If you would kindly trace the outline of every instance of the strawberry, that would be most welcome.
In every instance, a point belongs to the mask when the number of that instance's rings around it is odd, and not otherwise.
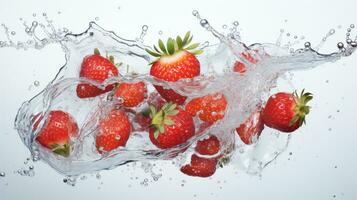
[[[177,106],[177,104],[171,103],[166,103],[158,112],[154,106],[150,106],[151,111],[150,116],[152,119],[151,126],[153,127],[149,129],[149,136],[152,143],[158,147],[163,149],[170,148],[177,145],[181,144],[185,142],[192,137],[195,133],[195,128],[193,120],[191,116],[184,110]]]
[[[261,115],[261,108],[260,108],[254,112],[237,128],[236,127],[236,131],[240,138],[245,144],[249,145],[253,143],[255,138],[258,138],[263,130],[264,128],[264,124]]]
[[[157,60],[153,62],[150,71],[150,75],[160,80],[171,82],[175,82],[181,79],[186,78],[192,78],[200,74],[200,63],[196,57],[196,55],[202,53],[202,50],[195,50],[199,45],[198,43],[190,44],[192,40],[192,36],[190,36],[190,32],[187,32],[183,40],[179,35],[175,39],[169,38],[167,42],[167,46],[166,48],[161,38],[158,43],[159,47],[154,46],[155,52],[148,49],[145,50],[151,55],[158,58]],[[181,95],[177,93],[171,89],[166,89],[161,86],[154,85],[156,89],[159,93],[166,101],[175,103],[181,105],[184,103],[187,97]]]
[[[216,136],[212,135],[207,139],[200,141],[198,141],[196,147],[195,146],[195,151],[202,155],[212,155],[217,154],[220,150],[220,142]]]
[[[183,166],[180,170],[185,174],[191,176],[203,177],[207,177],[211,176],[215,173],[218,160],[217,158],[204,158],[200,157],[195,154],[194,153],[191,157],[191,163]]]
[[[296,92],[292,93],[287,93],[283,92],[277,93],[271,96],[268,100],[264,109],[262,113],[262,118],[266,126],[276,129],[283,132],[292,132],[299,128],[305,121],[305,117],[310,111],[310,107],[306,105],[313,97],[311,93],[305,93],[303,89],[300,96]]]
[[[139,112],[135,114],[134,121],[135,122],[140,126],[135,130],[139,131],[142,131],[147,129],[151,124],[151,119],[149,115],[150,114],[150,110],[144,110],[143,112]]]
[[[42,129],[37,135],[36,140],[43,146],[47,148],[52,150],[53,152],[62,156],[67,157],[70,155],[70,147],[69,142],[71,136],[77,136],[79,130],[76,122],[74,118],[69,114],[63,111],[59,110],[54,110],[49,112],[47,120]],[[43,117],[38,117],[40,114],[36,114],[34,119],[35,121],[34,125],[34,129],[36,129]]]
[[[120,110],[112,110],[105,118],[100,120],[99,125],[99,130],[96,136],[95,140],[97,149],[99,153],[109,152],[115,149],[120,146],[125,146],[131,132],[131,125],[129,119],[124,111]]]
[[[114,64],[114,59],[111,55],[108,59],[101,56],[98,49],[95,49],[94,54],[85,57],[82,62],[79,76],[87,79],[92,80],[98,83],[103,83],[107,79],[112,76],[118,76],[119,73],[118,70]],[[114,85],[112,84],[108,85],[104,90],[97,87],[93,85],[85,83],[81,83],[77,85],[76,91],[79,98],[85,98],[94,97],[109,91],[113,89]]]
[[[116,89],[113,96],[120,97],[123,99],[123,106],[128,107],[134,107],[138,105],[143,102],[147,95],[147,88],[144,82],[140,81],[141,82],[133,83],[120,83],[118,87]]]
[[[246,72],[246,68],[245,64],[239,61],[236,61],[234,64],[233,70],[234,72],[238,72],[242,74]],[[253,64],[256,64],[257,62],[257,60],[248,52],[244,52],[240,54],[242,55],[241,56],[247,61]]]
[[[193,116],[194,116],[198,115],[201,120],[205,122],[213,123],[223,118],[226,110],[227,104],[226,98],[222,94],[218,93],[215,93],[217,94],[202,96],[204,97],[195,98],[188,102],[185,108],[185,110]]]

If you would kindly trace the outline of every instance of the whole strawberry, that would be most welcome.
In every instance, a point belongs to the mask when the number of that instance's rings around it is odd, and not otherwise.
[[[147,88],[144,82],[140,81],[141,82],[133,83],[120,83],[118,87],[116,89],[113,96],[120,97],[123,99],[123,106],[128,107],[134,107],[138,105],[143,102],[147,95]]]
[[[99,125],[99,129],[95,139],[97,149],[99,153],[109,152],[121,146],[125,146],[131,132],[131,124],[127,116],[124,111],[120,110],[112,110],[105,118],[100,120]]]
[[[262,116],[264,122],[266,126],[276,129],[283,132],[292,132],[299,128],[304,122],[305,124],[305,119],[306,115],[310,113],[310,108],[307,104],[313,97],[311,93],[305,93],[303,89],[300,96],[296,93],[287,93],[283,92],[277,93],[273,95],[269,98],[263,111]]]
[[[223,94],[217,93],[216,94],[203,96],[204,97],[195,98],[188,102],[185,108],[185,110],[193,116],[194,116],[198,115],[201,120],[205,122],[213,123],[223,118],[225,114],[226,106],[227,108],[227,103],[226,99]]]
[[[150,116],[152,120],[151,124],[152,128],[149,129],[149,137],[153,144],[160,148],[164,149],[173,147],[180,144],[185,143],[189,139],[195,134],[195,128],[193,120],[191,116],[185,111],[177,106],[177,104],[171,103],[165,103],[162,107],[158,112],[154,106],[150,106],[151,111]]]
[[[171,38],[168,39],[166,48],[161,38],[158,43],[159,47],[154,46],[155,52],[148,49],[145,50],[151,55],[158,58],[152,65],[150,71],[150,75],[158,79],[170,82],[175,82],[181,79],[186,78],[192,78],[200,74],[200,64],[196,56],[202,52],[202,50],[195,50],[199,45],[198,43],[190,44],[192,40],[192,36],[190,36],[190,32],[187,32],[183,40],[180,36],[176,36],[176,40]],[[184,103],[187,97],[181,95],[177,93],[171,89],[166,89],[161,86],[155,85],[155,88],[166,101],[175,103],[180,105]]]
[[[70,146],[69,142],[72,135],[74,137],[78,135],[79,130],[77,124],[75,120],[71,115],[66,112],[59,110],[54,110],[49,112],[47,120],[42,129],[37,135],[36,140],[43,146],[47,148],[52,150],[53,152],[62,156],[67,157],[70,155]],[[34,129],[36,129],[42,119],[38,117],[40,115],[36,115],[34,119]]]
[[[100,84],[104,82],[107,79],[113,76],[118,76],[119,73],[118,70],[114,64],[114,58],[112,57],[106,58],[101,56],[98,49],[95,49],[94,54],[85,57],[82,62],[79,76],[96,82]],[[81,83],[77,85],[76,91],[79,98],[85,98],[94,97],[109,91],[113,89],[114,85],[112,84],[108,85],[105,89],[101,89],[93,85],[85,83]]]
[[[236,127],[236,131],[240,138],[245,144],[249,145],[253,143],[255,138],[256,140],[260,135],[264,128],[264,125],[261,114],[261,107],[254,112],[237,128]]]

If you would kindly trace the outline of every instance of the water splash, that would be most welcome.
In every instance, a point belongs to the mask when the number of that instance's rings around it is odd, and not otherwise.
[[[80,34],[72,34],[66,29],[56,29],[45,14],[45,23],[33,22],[30,27],[24,22],[25,30],[30,38],[27,42],[13,42],[8,29],[3,25],[8,40],[0,42],[0,47],[13,47],[19,49],[26,49],[30,48],[41,49],[49,44],[60,44],[65,54],[66,63],[59,71],[55,78],[37,95],[24,103],[19,110],[15,122],[15,126],[22,140],[32,153],[33,160],[43,160],[59,172],[69,176],[65,182],[71,185],[75,184],[78,175],[109,169],[134,161],[143,161],[177,159],[179,163],[192,153],[192,148],[197,141],[206,137],[208,133],[216,135],[221,141],[223,145],[221,151],[226,157],[230,157],[231,163],[250,174],[258,174],[285,150],[292,136],[274,131],[267,128],[254,145],[244,145],[233,131],[259,106],[263,104],[271,89],[276,86],[278,78],[291,71],[311,69],[328,62],[333,62],[350,55],[354,52],[356,46],[356,39],[352,40],[350,32],[355,26],[351,25],[347,31],[345,43],[338,43],[336,52],[328,54],[321,54],[316,50],[322,48],[328,37],[336,32],[331,30],[314,49],[310,42],[305,42],[304,47],[294,50],[290,48],[295,43],[281,44],[284,33],[283,29],[276,43],[246,45],[241,40],[238,21],[234,21],[227,34],[222,33],[213,28],[206,19],[202,18],[196,10],[191,13],[198,19],[201,26],[211,33],[220,42],[212,45],[207,42],[200,46],[206,52],[199,58],[203,74],[193,79],[183,79],[175,83],[156,80],[149,76],[145,70],[140,75],[133,75],[126,72],[125,66],[130,66],[135,69],[147,69],[147,65],[154,60],[143,50],[149,47],[144,44],[144,37],[147,33],[148,26],[142,26],[142,31],[139,37],[133,40],[124,39],[112,32],[102,28],[94,22],[90,22],[88,30]],[[212,126],[202,128],[201,123],[196,119],[196,136],[185,143],[166,150],[159,149],[150,143],[148,135],[139,130],[134,130],[126,146],[102,155],[95,150],[94,143],[95,134],[98,127],[98,121],[114,107],[120,105],[122,100],[114,98],[110,92],[89,100],[78,99],[74,88],[80,83],[87,83],[102,88],[111,83],[138,81],[147,82],[151,95],[155,95],[153,84],[171,88],[190,99],[196,97],[219,92],[226,97],[228,104],[224,119]],[[34,139],[43,127],[47,120],[42,121],[37,128],[33,130],[32,117],[38,113],[46,119],[50,110],[59,109],[67,111],[75,117],[80,129],[79,137],[71,140],[71,154],[69,158],[64,158],[53,153],[39,145]],[[102,84],[78,77],[79,66],[84,56],[91,54],[94,48],[99,48],[119,60],[120,76],[110,78]],[[247,72],[243,75],[232,72],[232,66],[237,60],[247,65]],[[135,113],[148,106],[146,101],[140,106],[127,112],[135,128],[136,124],[134,119]],[[250,54],[258,62],[252,63],[243,56],[243,52]]]

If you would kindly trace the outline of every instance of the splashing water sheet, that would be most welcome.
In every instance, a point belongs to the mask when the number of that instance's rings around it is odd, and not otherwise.
[[[176,197],[194,199],[224,199],[242,196],[246,199],[261,199],[263,195],[245,191],[253,191],[254,186],[268,192],[269,198],[284,199],[284,194],[290,197],[310,199],[353,199],[357,194],[348,186],[343,190],[340,184],[357,184],[348,174],[355,177],[355,171],[343,170],[345,161],[350,169],[357,165],[349,157],[344,160],[339,157],[353,147],[353,136],[346,133],[339,137],[340,132],[351,132],[352,117],[357,108],[351,103],[354,96],[350,93],[357,85],[352,77],[356,72],[352,65],[356,63],[354,52],[357,45],[357,39],[353,17],[324,25],[329,19],[319,21],[307,28],[292,23],[302,23],[302,19],[279,18],[277,24],[270,41],[265,42],[264,33],[267,28],[264,23],[260,26],[256,18],[263,14],[257,11],[253,20],[243,17],[245,23],[257,23],[255,29],[260,33],[251,33],[234,14],[229,22],[217,25],[221,19],[204,8],[187,10],[186,16],[194,37],[203,53],[197,57],[201,65],[201,75],[191,79],[182,79],[176,82],[167,82],[156,79],[149,75],[150,63],[156,60],[144,50],[150,48],[156,39],[179,35],[187,30],[175,29],[175,24],[164,19],[159,26],[141,21],[135,24],[135,18],[130,25],[137,24],[135,34],[124,33],[127,21],[116,22],[114,26],[108,15],[91,15],[81,29],[59,26],[53,18],[64,18],[65,12],[60,9],[52,12],[34,12],[28,17],[18,15],[16,23],[8,24],[5,18],[1,27],[0,50],[8,54],[40,54],[51,48],[58,48],[58,56],[65,60],[53,63],[44,56],[35,62],[27,61],[30,65],[43,65],[42,62],[53,67],[51,76],[43,67],[40,72],[36,67],[19,65],[15,71],[6,68],[6,56],[2,58],[4,72],[19,73],[25,67],[33,69],[24,80],[32,80],[24,87],[15,86],[25,91],[9,92],[9,88],[18,78],[9,78],[2,80],[2,90],[9,93],[4,102],[10,104],[12,95],[16,95],[16,105],[10,108],[2,108],[2,118],[10,118],[1,125],[11,132],[12,143],[2,145],[0,154],[6,154],[3,164],[9,161],[9,148],[21,147],[25,156],[14,169],[8,164],[0,165],[0,178],[1,190],[7,192],[5,200],[16,197],[11,192],[12,185],[22,181],[28,184],[24,178],[32,176],[37,183],[42,170],[34,170],[38,166],[63,179],[47,177],[48,181],[60,182],[61,186],[72,185],[79,190],[92,186],[97,192],[88,193],[88,199],[98,195],[102,189],[109,198],[112,185],[118,182],[124,187],[119,191],[141,192],[135,198],[147,195],[154,198],[163,187],[174,192],[177,188],[186,192]],[[152,85],[160,85],[174,90],[190,99],[214,93],[224,94],[228,104],[224,118],[208,128],[199,119],[195,118],[196,135],[186,142],[169,149],[159,149],[150,142],[147,131],[140,129],[135,119],[136,114],[147,108],[149,99],[157,95]],[[307,124],[294,133],[288,134],[266,127],[259,138],[251,145],[245,145],[234,131],[259,105],[263,105],[271,94],[278,91],[302,90],[304,88],[314,93],[311,113],[307,118]],[[94,144],[100,121],[114,108],[119,108],[124,100],[114,97],[111,92],[89,99],[79,99],[76,94],[76,85],[84,83],[103,88],[114,83],[143,81],[148,85],[149,97],[137,107],[126,110],[133,129],[126,146],[100,155]],[[71,152],[68,158],[55,154],[38,143],[35,138],[48,121],[42,120],[36,123],[36,118],[47,119],[51,110],[62,110],[68,112],[76,119],[80,134],[70,140]],[[215,175],[207,179],[194,178],[182,175],[179,169],[183,163],[187,163],[193,152],[197,141],[207,138],[209,134],[217,135],[221,143],[220,153],[230,162],[217,170]],[[120,75],[111,77],[101,84],[78,76],[83,58],[91,53],[98,47],[102,54],[114,56]],[[294,181],[301,191],[310,189],[313,195],[291,194],[272,190]],[[121,17],[130,12],[131,3],[120,5],[108,9]],[[232,71],[232,67],[237,60],[247,65],[247,70],[243,75]],[[316,190],[304,187],[304,182],[322,183]],[[321,171],[331,176],[308,178]],[[309,39],[310,32],[318,32],[319,38]],[[252,63],[243,54],[248,52],[256,62]],[[240,187],[241,194],[233,193],[235,187]],[[15,120],[15,130],[7,123]],[[102,174],[115,180],[105,181]],[[336,151],[331,156],[324,151]],[[0,136],[9,137],[10,133]],[[23,26],[15,30],[16,25]],[[169,192],[163,196],[169,198]]]

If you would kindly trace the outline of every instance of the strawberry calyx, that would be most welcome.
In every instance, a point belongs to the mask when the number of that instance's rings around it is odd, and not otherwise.
[[[51,150],[55,153],[60,155],[64,157],[68,157],[70,154],[70,148],[69,144],[65,143],[67,144],[52,144],[49,146]]]
[[[106,55],[106,57],[111,63],[115,65],[115,61],[114,56],[110,55]],[[95,48],[94,51],[94,55],[102,56],[101,55],[101,54],[98,48]]]
[[[306,115],[308,115],[310,111],[310,106],[307,105],[307,103],[313,99],[313,97],[312,93],[306,92],[305,94],[305,90],[302,90],[301,94],[299,96],[296,91],[293,94],[296,106],[293,108],[295,114],[291,121],[289,125],[291,126],[295,124],[295,123],[299,123],[299,125],[305,124],[306,123],[305,119]]]
[[[170,117],[170,116],[174,116],[178,114],[179,110],[177,108],[176,110],[177,104],[173,103],[169,102],[171,103],[166,103],[158,112],[157,109],[152,105],[150,105],[150,118],[152,119],[151,126],[155,128],[156,129],[154,133],[154,138],[157,139],[159,135],[165,132],[165,128],[164,127],[165,125],[169,126],[174,124],[174,123]]]
[[[195,55],[198,55],[204,52],[203,51],[202,49],[196,49],[199,45],[199,43],[195,43],[191,44],[193,37],[190,33],[190,31],[188,31],[185,35],[183,39],[179,36],[178,36],[174,39],[170,37],[167,41],[165,46],[164,42],[160,39],[159,39],[157,48],[154,44],[153,49],[155,50],[151,50],[146,48],[146,52],[155,57],[159,58],[167,56],[171,56],[175,54],[176,53],[183,51],[187,51]]]

